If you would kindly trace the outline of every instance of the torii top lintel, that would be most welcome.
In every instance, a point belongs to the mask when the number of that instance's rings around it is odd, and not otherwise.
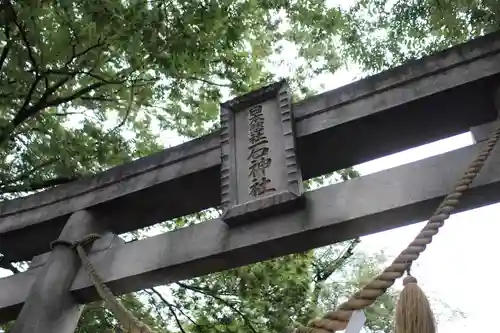
[[[293,135],[297,172],[294,176],[298,182],[400,151],[467,131],[472,127],[493,121],[498,115],[493,102],[493,92],[498,86],[500,75],[500,32],[496,32],[336,89],[293,103],[289,100],[290,115],[295,123]],[[222,152],[221,131],[205,136],[86,178],[20,199],[0,203],[0,253],[8,254],[12,260],[29,260],[35,255],[48,251],[48,244],[58,236],[68,217],[77,210],[88,209],[101,216],[112,232],[119,234],[219,205],[224,201],[221,189]],[[229,207],[256,201],[240,195],[229,195]],[[289,189],[286,179],[275,186],[300,198],[301,192]],[[278,121],[265,121],[265,128],[276,130]],[[273,142],[286,142],[285,131],[281,138],[273,135]],[[248,172],[248,161],[235,168]],[[262,107],[265,114],[271,109],[263,103]],[[248,131],[237,131],[242,135],[248,135]],[[273,162],[278,161],[273,155]]]

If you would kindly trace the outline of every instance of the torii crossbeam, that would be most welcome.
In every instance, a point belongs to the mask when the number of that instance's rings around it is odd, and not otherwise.
[[[494,33],[292,105],[286,82],[280,82],[222,105],[222,130],[134,162],[111,169],[101,174],[21,199],[2,203],[0,207],[0,251],[12,260],[29,260],[36,256],[29,271],[0,279],[0,323],[16,317],[25,301],[26,326],[18,332],[38,332],[30,324],[36,320],[57,333],[72,332],[72,326],[79,317],[77,306],[64,293],[67,287],[78,302],[87,303],[97,298],[89,279],[64,250],[47,253],[51,241],[63,235],[72,238],[86,232],[107,233],[107,237],[95,243],[90,258],[113,292],[120,294],[244,265],[349,239],[421,221],[429,215],[477,153],[488,129],[498,118],[498,109],[495,105],[500,81],[500,33]],[[477,144],[423,160],[305,193],[300,181],[470,130]],[[124,244],[114,235],[221,204],[225,212],[222,218],[135,242]],[[471,209],[500,201],[500,153],[497,148],[460,205],[459,210]],[[51,276],[49,268],[64,263],[69,267],[65,274]],[[41,288],[56,286],[52,294],[40,292]],[[59,302],[67,302],[72,311],[63,311]],[[53,304],[44,304],[49,298]]]

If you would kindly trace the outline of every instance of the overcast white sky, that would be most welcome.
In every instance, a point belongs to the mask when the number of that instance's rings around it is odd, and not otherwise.
[[[492,300],[500,299],[500,289],[493,287],[491,282],[496,276],[496,254],[498,250],[496,243],[500,234],[500,203],[452,215],[413,267],[411,272],[419,279],[419,284],[431,298],[444,300],[451,308],[458,308],[466,314],[467,318],[440,322],[438,326],[439,333],[490,332],[496,325],[496,307]],[[469,132],[457,136],[388,156],[359,165],[355,168],[363,175],[383,170],[463,147],[473,143]],[[364,237],[360,245],[360,250],[373,253],[383,250],[391,259],[399,254],[417,234],[423,226],[424,222]],[[353,67],[349,70],[343,69],[332,75],[324,75],[315,79],[311,84],[318,88],[322,86],[324,91],[333,89],[347,84],[362,76],[362,72]],[[329,0],[330,5],[340,5],[345,8],[352,4],[354,0]],[[290,50],[285,53],[290,62],[294,52]],[[441,307],[433,309],[437,314],[446,310]],[[285,73],[285,68],[276,68],[277,72]]]
[[[412,272],[418,279],[420,285],[430,297],[444,301],[451,307],[458,308],[466,313],[466,319],[441,322],[438,327],[440,333],[462,333],[474,331],[481,332],[489,332],[495,323],[496,307],[492,300],[500,298],[500,289],[492,287],[488,280],[496,276],[495,260],[498,249],[496,245],[500,231],[500,203],[453,215],[446,223],[434,240],[414,266]],[[359,165],[355,168],[363,175],[383,170],[463,147],[472,144],[472,137],[467,133],[388,156]],[[383,249],[392,258],[399,254],[416,235],[423,226],[423,222],[414,225],[372,235],[363,238],[359,248],[371,254]],[[326,76],[319,80],[329,89],[349,83],[357,73],[350,74],[346,71],[341,71],[330,77]],[[437,313],[445,310],[442,308],[436,308]]]
[[[418,278],[419,284],[432,299],[444,300],[451,308],[457,308],[466,313],[466,319],[445,320],[441,321],[438,328],[440,333],[467,333],[473,330],[480,332],[490,330],[493,325],[496,311],[492,300],[500,298],[500,290],[492,287],[488,280],[483,281],[484,277],[489,278],[490,274],[487,270],[494,261],[497,237],[500,233],[500,224],[495,223],[500,215],[500,203],[451,216],[434,240],[412,268],[413,275]],[[356,166],[357,170],[363,175],[369,174],[419,160],[463,147],[473,143],[470,133],[460,135],[391,155]],[[417,234],[424,224],[425,222],[364,237],[358,250],[369,253],[376,253],[383,249],[391,259],[399,254]],[[311,86],[326,91],[348,84],[360,76],[361,72],[354,68],[350,70],[343,69],[332,75],[323,75],[310,82]],[[177,144],[181,141],[169,132],[163,138],[169,144]],[[294,49],[288,49],[284,52],[288,64],[293,63]],[[287,66],[273,68],[277,74],[286,74],[290,70]],[[436,314],[446,313],[446,309],[438,305],[435,309]],[[401,281],[396,284],[400,287]]]
[[[495,260],[496,243],[500,228],[498,221],[500,214],[500,203],[478,209],[454,215],[449,219],[431,244],[417,262],[412,271],[426,293],[464,311],[467,315],[466,319],[439,323],[439,333],[456,333],[469,332],[473,330],[480,332],[491,330],[496,310],[492,300],[500,297],[500,291],[482,278],[489,278],[489,268],[494,275],[496,268],[491,265]],[[358,168],[363,174],[369,173],[458,148],[470,144],[471,140],[469,135],[465,134],[364,164]],[[388,254],[395,256],[414,238],[424,223],[418,224],[364,237],[360,247],[369,252],[386,249]]]
[[[500,203],[452,216],[412,269],[412,273],[419,279],[419,283],[426,293],[435,298],[443,300],[452,307],[458,308],[468,314],[466,319],[439,323],[439,333],[468,333],[472,331],[487,332],[495,325],[496,311],[493,300],[500,299],[500,289],[492,287],[490,280],[496,277],[494,265],[497,238],[500,233],[500,224],[496,223],[500,216]],[[365,163],[355,168],[364,175],[418,160],[468,145],[472,143],[470,135],[465,134]],[[360,248],[369,253],[374,253],[384,249],[389,256],[396,256],[415,236],[424,223],[413,225],[369,236],[363,238]],[[329,90],[347,84],[361,74],[357,70],[340,70],[334,75],[324,75],[311,82],[312,86],[319,88],[323,84],[323,90]],[[178,143],[179,139],[169,133],[163,136],[166,146]],[[289,68],[276,68],[277,72],[285,73]],[[289,58],[293,57],[293,53],[285,52]],[[5,273],[0,268],[0,277]],[[438,313],[443,309],[435,309]]]
[[[496,223],[500,214],[500,203],[478,209],[453,215],[414,266],[412,272],[419,280],[419,284],[430,297],[437,299],[441,299],[454,308],[458,308],[467,314],[467,319],[441,322],[439,326],[439,333],[468,333],[472,331],[488,332],[495,323],[496,308],[492,301],[500,298],[500,289],[492,287],[488,280],[497,276],[492,265],[495,261],[495,254],[497,238],[500,233],[500,224]],[[471,144],[472,140],[469,134],[464,134],[358,165],[356,169],[365,175],[449,151]],[[420,223],[414,225],[372,235],[363,238],[359,249],[371,253],[375,253],[383,249],[391,257],[396,256],[415,236],[424,224]],[[320,81],[326,85],[327,90],[351,82],[353,75],[342,71],[331,77],[324,76]],[[0,269],[0,277],[8,274]],[[435,312],[440,312],[444,309],[436,308]],[[175,139],[170,137],[172,144]]]

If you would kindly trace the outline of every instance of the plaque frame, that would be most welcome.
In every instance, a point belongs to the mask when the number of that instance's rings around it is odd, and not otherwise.
[[[284,79],[226,102],[220,105],[220,123],[221,127],[220,134],[221,156],[221,202],[223,210],[222,218],[228,226],[232,226],[275,215],[284,213],[303,208],[305,204],[303,193],[302,175],[296,154],[295,126],[291,104],[291,95],[287,81]],[[284,152],[284,159],[285,165],[281,166],[286,170],[286,189],[242,203],[237,202],[238,198],[237,169],[235,119],[235,114],[256,105],[275,99],[280,115],[280,121]]]

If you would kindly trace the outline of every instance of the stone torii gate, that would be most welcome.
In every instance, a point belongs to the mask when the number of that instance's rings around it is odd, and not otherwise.
[[[92,263],[114,294],[121,294],[236,267],[422,221],[429,216],[478,152],[489,131],[498,123],[500,72],[500,33],[493,33],[430,56],[293,104],[285,81],[279,82],[221,105],[221,131],[217,132],[90,177],[21,199],[5,202],[0,205],[0,252],[10,261],[32,260],[28,271],[0,279],[0,323],[18,318],[14,333],[68,333],[74,331],[84,304],[99,298],[73,251],[59,246],[49,252],[49,243],[55,239],[76,240],[90,233],[103,234],[103,238],[95,242],[89,254]],[[370,160],[470,130],[476,143],[470,146],[366,176],[303,193],[302,181]],[[500,151],[497,147],[458,207],[463,211],[500,201]],[[212,207],[223,206],[224,217],[138,241],[125,243],[115,235]]]

